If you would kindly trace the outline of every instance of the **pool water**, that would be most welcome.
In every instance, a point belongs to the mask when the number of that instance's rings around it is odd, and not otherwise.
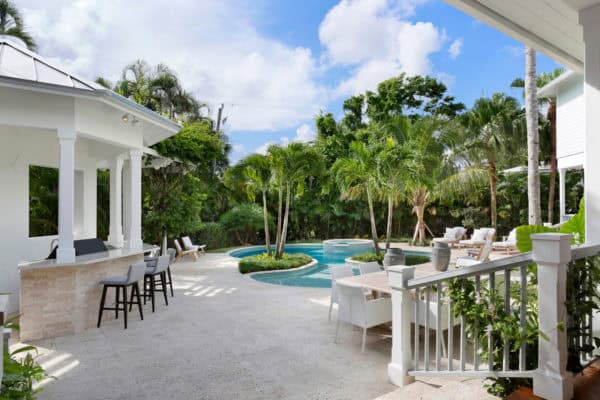
[[[322,244],[317,244],[313,245],[286,245],[285,250],[286,253],[303,253],[308,255],[315,259],[318,263],[311,267],[305,269],[294,271],[290,271],[272,272],[252,275],[252,279],[262,282],[288,286],[331,288],[331,276],[328,268],[345,265],[345,259],[359,253],[364,253],[364,249],[356,251],[350,250],[346,252],[324,253]],[[265,252],[265,248],[255,247],[252,248],[235,250],[229,253],[231,256],[239,258],[261,254]],[[408,255],[421,255],[429,256],[430,252],[404,251]],[[359,273],[357,266],[355,269],[355,275]]]

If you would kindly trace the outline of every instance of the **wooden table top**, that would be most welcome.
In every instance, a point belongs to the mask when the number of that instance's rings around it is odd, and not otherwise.
[[[377,292],[391,294],[392,290],[389,284],[389,278],[385,270],[380,272],[377,272],[343,278],[340,279],[336,282],[352,284],[359,284],[364,288],[372,290]],[[426,263],[415,266],[415,272],[414,277],[419,278],[433,275],[439,273],[434,267],[432,263]]]

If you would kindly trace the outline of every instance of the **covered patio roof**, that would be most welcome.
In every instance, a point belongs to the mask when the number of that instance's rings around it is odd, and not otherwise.
[[[579,72],[583,72],[584,54],[583,28],[579,23],[579,11],[600,3],[598,0],[501,0],[443,0],[447,3],[457,8],[523,43],[535,48],[569,68]]]

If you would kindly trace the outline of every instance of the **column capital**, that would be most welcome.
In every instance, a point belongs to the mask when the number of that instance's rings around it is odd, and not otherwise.
[[[59,140],[76,140],[77,134],[76,130],[73,128],[58,128],[57,131],[57,136]]]
[[[144,153],[142,149],[130,149],[129,152],[129,157],[131,158],[135,158],[139,157],[141,158],[143,154]]]
[[[571,261],[571,235],[558,233],[545,233],[541,234],[533,234],[531,237],[533,248],[533,261],[539,264],[550,265],[559,265],[566,264]]]
[[[584,42],[586,37],[585,28],[593,28],[598,29],[598,24],[600,24],[600,4],[596,4],[589,7],[579,10],[579,24],[584,27]]]

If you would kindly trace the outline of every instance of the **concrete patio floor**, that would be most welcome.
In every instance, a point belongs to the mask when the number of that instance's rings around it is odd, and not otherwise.
[[[84,334],[44,340],[32,343],[40,348],[39,362],[57,379],[43,382],[39,399],[286,399],[372,399],[381,396],[387,400],[409,398],[428,398],[427,393],[436,394],[435,398],[488,398],[481,388],[481,381],[463,380],[422,381],[400,390],[388,382],[387,365],[390,359],[391,339],[375,334],[368,334],[365,354],[360,351],[361,333],[346,325],[341,327],[338,345],[333,342],[335,323],[327,321],[330,289],[286,287],[259,283],[237,273],[237,260],[224,254],[209,254],[194,262],[180,262],[173,267],[175,298],[169,297],[168,308],[159,297],[156,313],[152,313],[149,305],[144,308],[145,320],[141,322],[135,310],[130,315],[128,330],[123,330],[122,319],[103,322],[101,329],[89,329]]]

